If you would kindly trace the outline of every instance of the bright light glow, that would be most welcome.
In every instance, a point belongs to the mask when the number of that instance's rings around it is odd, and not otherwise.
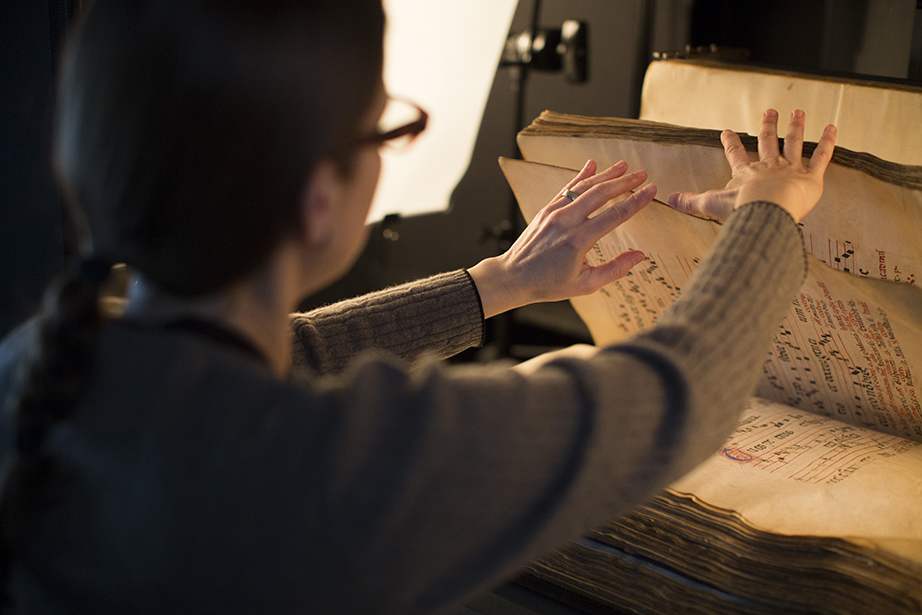
[[[416,102],[429,113],[429,123],[425,132],[405,151],[391,152],[382,149],[382,174],[369,217],[369,223],[394,213],[406,216],[447,210],[452,192],[468,167],[489,92],[518,0],[383,0],[388,22],[385,43],[385,84],[390,94]]]

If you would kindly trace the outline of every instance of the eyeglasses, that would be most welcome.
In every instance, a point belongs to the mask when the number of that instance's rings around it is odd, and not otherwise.
[[[389,98],[383,112],[373,133],[357,139],[356,144],[363,145],[386,146],[390,149],[399,150],[409,146],[426,127],[428,120],[428,114],[419,106],[408,101],[397,98]]]

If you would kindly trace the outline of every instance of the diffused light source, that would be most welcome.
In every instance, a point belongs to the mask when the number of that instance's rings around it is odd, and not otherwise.
[[[452,192],[468,167],[487,99],[510,27],[517,0],[384,0],[387,22],[384,79],[387,91],[396,98],[414,102],[429,113],[427,128],[408,148],[393,153],[382,147],[382,174],[369,217],[371,223],[391,214],[408,216],[447,210]]]

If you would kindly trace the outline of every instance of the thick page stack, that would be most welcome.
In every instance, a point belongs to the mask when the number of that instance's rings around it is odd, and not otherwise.
[[[787,536],[761,531],[735,513],[709,506],[693,496],[667,491],[623,517],[534,565],[519,583],[583,608],[586,613],[690,613],[736,615],[743,613],[814,614],[821,613],[918,613],[920,593],[918,570],[885,550],[865,548],[851,540],[805,536]]]
[[[637,612],[674,612],[668,605],[688,604],[687,612],[859,612],[914,613],[922,611],[922,479],[922,291],[915,282],[922,282],[922,168],[892,163],[839,147],[827,172],[824,197],[801,224],[810,272],[777,332],[756,397],[741,419],[740,426],[718,454],[636,513],[535,566],[530,577],[532,583],[552,583],[609,607]],[[590,157],[602,168],[623,159],[646,170],[662,196],[674,191],[701,191],[722,187],[730,177],[717,132],[643,121],[569,116],[546,112],[518,136],[525,161],[500,161],[524,214],[530,220]],[[719,223],[687,216],[655,202],[597,244],[588,259],[598,264],[629,248],[643,250],[648,257],[626,277],[591,296],[572,300],[599,345],[615,342],[651,325],[679,294],[716,235]],[[743,138],[748,150],[756,152],[755,138]]]

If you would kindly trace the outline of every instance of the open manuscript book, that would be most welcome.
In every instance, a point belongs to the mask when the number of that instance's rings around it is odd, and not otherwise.
[[[922,167],[889,162],[839,146],[827,171],[823,199],[801,224],[810,271],[778,329],[757,390],[734,433],[716,455],[646,505],[534,566],[525,581],[591,603],[590,612],[813,613],[922,613]],[[717,132],[646,121],[580,117],[545,112],[518,136],[525,161],[501,160],[502,167],[528,221],[592,157],[602,169],[621,159],[646,170],[662,196],[676,190],[701,191],[724,186],[730,175]],[[717,235],[719,223],[677,213],[656,201],[597,244],[588,257],[598,264],[627,249],[642,249],[647,256],[629,275],[592,295],[571,301],[599,345],[616,342],[650,326],[678,295]],[[755,158],[756,138],[744,136],[743,142]],[[816,144],[805,144],[806,157]]]

